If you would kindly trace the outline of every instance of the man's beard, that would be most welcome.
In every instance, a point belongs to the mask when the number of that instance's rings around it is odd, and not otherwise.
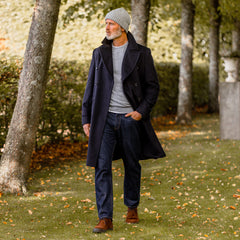
[[[110,36],[106,35],[107,40],[115,40],[113,39],[120,37],[122,35],[122,31],[120,26],[119,29],[112,33]]]

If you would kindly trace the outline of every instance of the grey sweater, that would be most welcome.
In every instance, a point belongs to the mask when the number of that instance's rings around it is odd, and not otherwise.
[[[109,110],[109,112],[121,114],[125,114],[133,111],[133,110],[123,91],[122,76],[122,62],[128,45],[128,41],[126,44],[117,47],[112,45],[113,68],[114,76],[114,84],[112,92]]]

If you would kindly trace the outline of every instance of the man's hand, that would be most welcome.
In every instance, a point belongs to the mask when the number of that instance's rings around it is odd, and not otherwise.
[[[86,124],[84,124],[83,127],[84,133],[85,133],[87,137],[89,137],[90,131],[90,124],[88,123]]]
[[[131,117],[135,120],[138,121],[142,119],[142,115],[138,112],[136,111],[132,111],[134,112],[131,112],[125,115],[125,117]]]

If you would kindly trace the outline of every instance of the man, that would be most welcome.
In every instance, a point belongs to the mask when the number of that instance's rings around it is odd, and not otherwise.
[[[159,85],[150,50],[143,46],[137,44],[132,34],[128,31],[130,23],[130,17],[126,10],[122,8],[118,8],[108,13],[105,18],[106,26],[106,37],[103,41],[100,47],[94,50],[82,107],[82,121],[84,132],[89,138],[87,164],[89,166],[95,167],[95,185],[98,214],[100,220],[97,226],[92,231],[98,233],[113,229],[112,219],[113,213],[112,160],[122,158],[124,163],[125,172],[124,179],[124,203],[128,208],[126,223],[137,223],[139,220],[137,210],[140,198],[141,166],[138,161],[142,159],[165,157],[165,154],[155,134],[150,122],[150,112],[157,99],[159,90]]]

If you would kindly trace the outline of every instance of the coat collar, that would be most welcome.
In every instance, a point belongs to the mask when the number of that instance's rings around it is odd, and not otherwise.
[[[133,70],[137,63],[140,54],[139,52],[138,45],[135,40],[133,36],[129,31],[127,34],[128,42],[128,46],[123,60],[122,71],[122,81],[124,81],[130,74]],[[113,70],[112,51],[112,40],[108,40],[105,38],[102,42],[103,45],[100,47],[100,51],[104,62],[108,70],[112,77],[113,77]]]

